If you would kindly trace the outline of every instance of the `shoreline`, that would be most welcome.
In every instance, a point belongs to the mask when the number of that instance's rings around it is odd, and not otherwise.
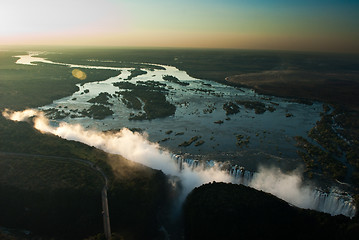
[[[298,71],[290,71],[284,70],[282,71],[268,71],[252,74],[243,74],[226,77],[225,82],[232,86],[242,87],[254,90],[256,93],[266,95],[292,99],[302,101],[302,100],[317,101],[340,106],[347,110],[352,111],[359,112],[359,98],[357,94],[359,91],[359,82],[355,79],[359,79],[359,72],[355,72],[350,74],[342,74],[338,72],[327,73]]]

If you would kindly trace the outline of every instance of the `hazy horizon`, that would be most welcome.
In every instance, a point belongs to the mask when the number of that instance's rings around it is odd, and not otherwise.
[[[272,1],[256,0],[251,1],[239,0],[225,0],[220,2],[212,0],[182,1],[176,0],[172,1],[156,0],[152,1],[142,0],[131,1],[127,0],[53,1],[38,0],[29,2],[24,0],[15,1],[5,0],[0,3],[0,46],[21,46],[25,45],[42,46],[122,47],[161,48],[196,48],[274,50],[359,53],[359,1],[350,0],[345,2],[337,0],[299,1],[290,1],[276,0]]]

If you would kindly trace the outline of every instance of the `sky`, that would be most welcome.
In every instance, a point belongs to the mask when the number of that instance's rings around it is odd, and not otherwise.
[[[226,48],[313,51],[344,52],[359,53],[359,0],[225,0],[50,0],[0,0],[0,45],[54,45],[142,47]]]

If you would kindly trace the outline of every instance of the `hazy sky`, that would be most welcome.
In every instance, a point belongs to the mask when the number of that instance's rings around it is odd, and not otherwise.
[[[0,0],[0,44],[5,45],[13,44],[78,45],[86,45],[164,47],[195,47],[257,49],[275,49],[359,52],[359,0],[216,0],[50,0]]]

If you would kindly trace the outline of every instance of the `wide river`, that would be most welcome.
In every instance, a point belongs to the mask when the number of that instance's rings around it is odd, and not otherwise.
[[[177,154],[181,154],[191,158],[221,161],[230,161],[256,172],[258,165],[275,166],[289,170],[298,168],[302,163],[296,152],[297,148],[293,136],[300,136],[307,137],[308,132],[320,118],[323,103],[315,102],[311,105],[300,104],[284,98],[260,95],[249,89],[231,87],[211,81],[193,78],[183,71],[171,66],[152,64],[163,69],[147,68],[140,69],[147,73],[128,80],[124,80],[130,75],[133,68],[122,68],[88,65],[78,65],[66,63],[56,63],[40,57],[35,57],[37,53],[29,53],[29,55],[19,56],[18,64],[35,64],[39,62],[50,64],[66,65],[72,68],[111,69],[119,71],[119,75],[103,81],[79,84],[79,90],[70,96],[56,100],[51,104],[39,108],[43,110],[54,108],[72,115],[60,120],[72,123],[78,123],[87,128],[93,128],[99,130],[118,130],[124,127],[131,129],[139,129],[148,135],[149,141],[158,142],[163,147]],[[121,90],[112,83],[125,82],[136,83],[146,81],[156,81],[166,84],[165,88],[168,90],[167,100],[177,107],[174,115],[166,118],[136,121],[129,119],[131,112],[136,114],[140,111],[127,108],[121,99],[114,97],[108,101],[114,105],[109,106],[114,113],[111,117],[99,120],[81,116],[76,117],[75,111],[81,111],[89,108],[92,104],[87,101],[104,92],[114,94]],[[222,106],[228,102],[235,102],[236,100],[258,102],[264,103],[267,109],[271,107],[272,111],[268,110],[261,114],[256,114],[254,109],[247,109],[241,105],[239,114],[227,115]],[[204,143],[197,147],[194,143],[186,147],[179,146],[182,142],[186,141],[197,135]],[[187,86],[163,80],[164,75],[171,75],[188,84]],[[244,140],[250,140],[247,144],[238,145],[236,136],[241,134]],[[89,63],[93,64],[95,60],[91,59]],[[214,122],[224,121],[220,124]]]

